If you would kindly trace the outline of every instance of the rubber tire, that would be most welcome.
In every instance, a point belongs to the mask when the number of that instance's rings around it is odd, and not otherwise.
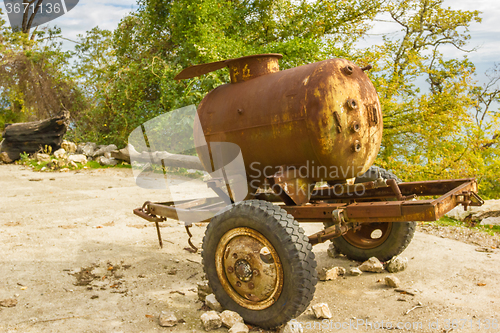
[[[331,239],[336,251],[343,254],[350,259],[358,261],[365,261],[372,257],[376,257],[383,262],[387,261],[403,252],[412,240],[416,226],[416,222],[394,222],[392,226],[390,233],[386,240],[380,245],[371,249],[362,249],[352,245],[345,240],[343,236]]]
[[[381,245],[371,249],[362,249],[352,245],[345,240],[343,236],[338,237],[331,240],[337,252],[344,254],[348,258],[358,261],[364,261],[372,257],[376,257],[382,262],[390,260],[394,256],[398,255],[404,251],[411,241],[414,235],[416,226],[416,222],[397,222],[392,224],[392,228],[388,237]],[[376,180],[379,176],[384,179],[395,179],[398,183],[402,181],[393,173],[382,168],[372,166],[362,175],[356,178],[355,183],[367,182]],[[325,227],[331,226],[331,223],[325,223]]]
[[[385,169],[375,166],[371,166],[363,175],[356,177],[355,182],[356,183],[361,183],[373,181],[380,177],[387,180],[390,179],[395,179],[398,183],[402,182],[395,174]]]
[[[296,220],[283,209],[266,201],[258,200],[250,200],[237,203],[227,208],[213,218],[208,225],[203,239],[202,252],[203,266],[210,286],[223,308],[239,313],[247,323],[264,328],[274,328],[284,324],[296,317],[306,310],[314,295],[317,277],[315,256],[308,238]],[[283,272],[283,288],[281,294],[274,304],[264,310],[250,310],[239,305],[225,292],[219,281],[215,266],[215,252],[220,239],[227,231],[239,227],[247,227],[256,230],[269,240],[277,252],[282,264]]]

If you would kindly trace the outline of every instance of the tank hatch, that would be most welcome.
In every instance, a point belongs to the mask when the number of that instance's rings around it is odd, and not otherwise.
[[[235,83],[247,81],[253,78],[279,71],[279,65],[278,60],[282,58],[281,54],[270,53],[272,54],[266,54],[252,55],[209,63],[192,66],[185,69],[176,75],[175,79],[180,80],[196,77],[223,68],[227,66],[230,71],[230,75],[231,83]]]

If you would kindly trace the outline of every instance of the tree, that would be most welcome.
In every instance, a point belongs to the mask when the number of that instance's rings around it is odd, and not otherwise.
[[[15,117],[10,116],[10,120],[23,121],[35,120],[50,117],[57,114],[62,110],[69,110],[74,116],[86,103],[67,70],[71,53],[61,51],[61,43],[57,40],[61,35],[60,29],[50,29],[43,31],[39,31],[35,33],[36,38],[32,38],[23,32],[13,32],[5,25],[5,21],[0,21],[0,98],[9,102],[8,112]]]
[[[465,52],[469,24],[474,21],[480,22],[479,13],[443,8],[442,0],[411,0],[407,1],[389,1],[383,9],[401,30],[400,36],[394,38],[384,37],[384,43],[364,53],[365,61],[372,61],[376,64],[372,75],[380,96],[384,115],[384,131],[383,144],[377,163],[386,168],[393,169],[405,180],[414,180],[479,177],[482,194],[492,195],[483,181],[498,173],[498,160],[497,139],[491,131],[498,118],[486,106],[485,97],[498,98],[497,94],[490,90],[497,81],[480,89],[475,81],[476,69],[466,56],[461,59],[446,59],[441,51],[447,44]],[[494,138],[489,147],[484,148],[484,136]],[[483,124],[473,120],[476,116],[482,118]],[[423,78],[428,85],[421,90]]]
[[[354,42],[368,29],[368,22],[377,13],[380,3],[372,0],[300,2],[283,0],[276,1],[266,0],[252,1],[244,0],[222,1],[208,0],[182,1],[140,0],[138,10],[123,19],[113,34],[113,56],[96,51],[103,44],[90,42],[96,37],[96,31],[89,31],[81,42],[89,47],[86,52],[93,57],[93,63],[108,62],[104,58],[113,59],[103,76],[101,88],[96,95],[96,107],[90,111],[80,124],[85,133],[95,133],[93,140],[125,144],[128,133],[143,122],[165,112],[191,104],[198,104],[206,93],[222,83],[228,82],[228,72],[224,70],[207,74],[202,77],[178,82],[172,79],[182,69],[191,65],[226,59],[252,54],[273,52],[284,53],[280,66],[284,69],[327,58],[347,55]],[[110,38],[100,34],[101,41],[107,46]],[[87,64],[88,58],[83,57],[79,63]],[[100,61],[98,53],[104,56]]]

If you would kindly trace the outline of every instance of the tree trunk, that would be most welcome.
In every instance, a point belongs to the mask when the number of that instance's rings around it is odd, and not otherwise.
[[[7,152],[10,158],[15,160],[19,159],[19,155],[24,152],[29,153],[34,153],[48,146],[54,151],[60,148],[63,138],[69,124],[69,111],[62,111],[59,115],[45,120],[33,122],[10,124],[6,124],[2,135],[4,139],[0,148],[0,152]]]

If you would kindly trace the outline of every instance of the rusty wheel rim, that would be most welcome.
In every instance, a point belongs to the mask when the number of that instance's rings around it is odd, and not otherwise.
[[[383,223],[368,223],[362,224],[360,229],[356,230],[352,229],[342,236],[348,243],[358,248],[365,249],[371,249],[379,246],[384,243],[390,234],[392,227],[392,223],[388,222]]]
[[[260,233],[250,228],[240,227],[226,232],[218,243],[215,255],[216,270],[220,282],[226,293],[240,306],[253,310],[261,310],[267,308],[276,302],[283,288],[283,270],[279,256],[270,242]]]

